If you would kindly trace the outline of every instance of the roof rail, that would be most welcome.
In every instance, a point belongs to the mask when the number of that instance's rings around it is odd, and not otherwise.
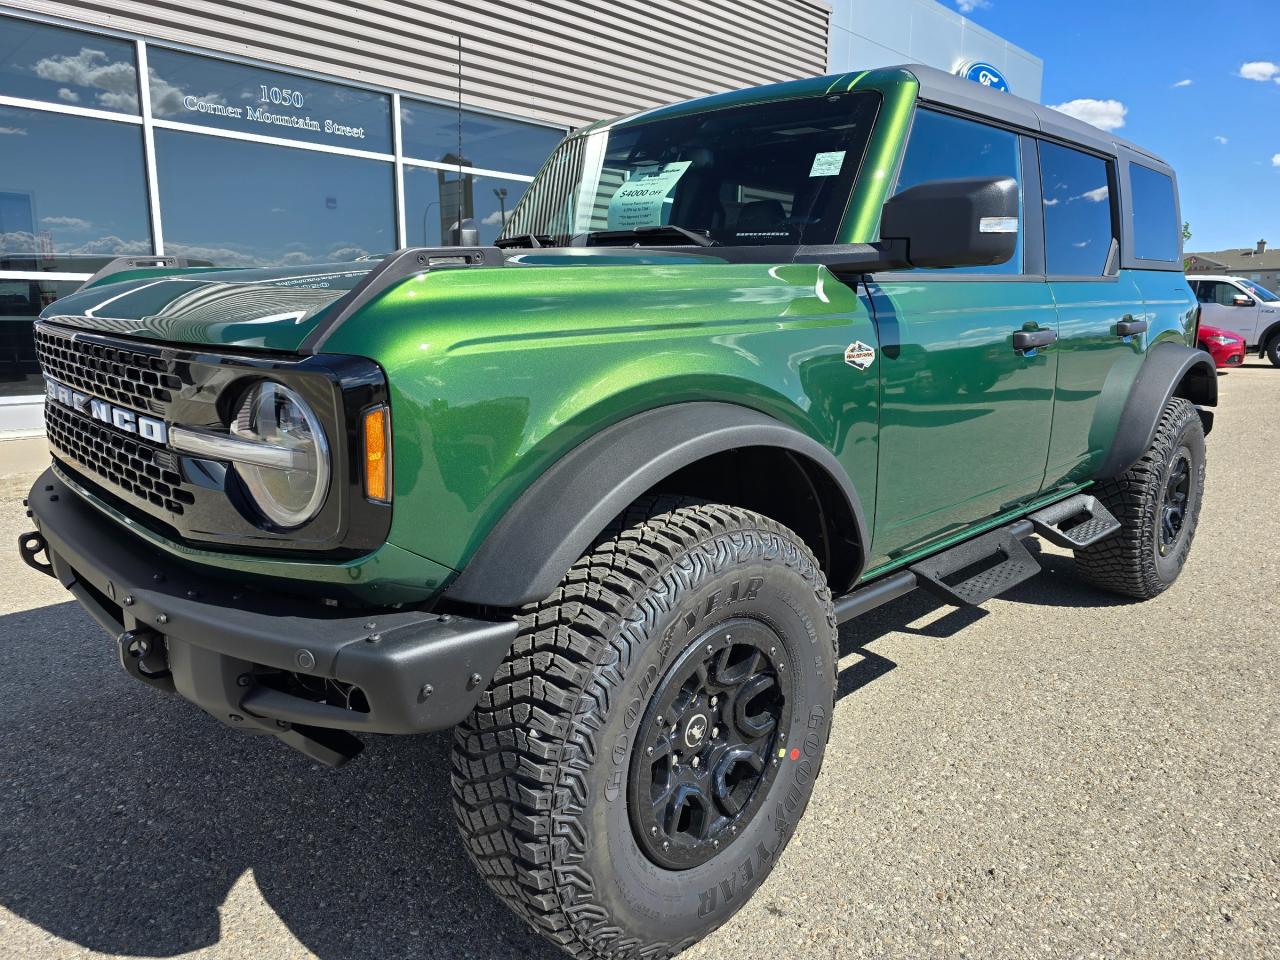
[[[306,338],[300,348],[304,352],[316,352],[337,328],[359,310],[393,286],[409,277],[437,269],[476,267],[502,267],[506,262],[502,250],[494,246],[475,246],[471,247],[411,247],[398,250],[381,259],[350,291],[332,305],[332,313],[319,324]]]
[[[80,286],[77,291],[85,289],[99,282],[105,277],[118,273],[136,269],[201,267],[214,265],[209,261],[178,256],[118,256],[109,261]]]

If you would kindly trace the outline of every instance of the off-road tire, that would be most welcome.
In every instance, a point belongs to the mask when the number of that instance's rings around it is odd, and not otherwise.
[[[1266,345],[1263,352],[1274,366],[1280,367],[1280,331],[1271,336]]]
[[[1098,483],[1091,491],[1122,524],[1119,532],[1093,546],[1074,551],[1077,569],[1086,580],[1103,589],[1140,599],[1151,599],[1170,587],[1181,572],[1195,535],[1203,494],[1205,471],[1205,439],[1201,419],[1194,405],[1185,399],[1173,398],[1164,409],[1151,445],[1138,462],[1119,478]],[[1178,536],[1161,550],[1161,512],[1170,472],[1184,456],[1189,460],[1189,488],[1187,502]]]
[[[631,508],[568,573],[552,596],[521,611],[519,637],[472,714],[454,733],[452,788],[455,812],[469,854],[492,889],[538,933],[578,958],[660,958],[675,955],[722,924],[741,907],[772,869],[806,807],[825,752],[834,705],[837,629],[830,592],[813,556],[797,535],[764,516],[734,507],[650,496]],[[776,727],[783,752],[758,784],[764,803],[706,863],[679,870],[661,867],[641,848],[628,813],[628,774],[649,694],[661,689],[664,673],[716,629],[747,621],[775,629],[793,667],[778,688],[793,698],[787,720]]]

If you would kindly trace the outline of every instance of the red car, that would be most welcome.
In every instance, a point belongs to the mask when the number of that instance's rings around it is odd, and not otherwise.
[[[1244,338],[1233,332],[1202,323],[1198,329],[1199,346],[1211,354],[1218,368],[1238,366],[1243,365],[1246,346]]]

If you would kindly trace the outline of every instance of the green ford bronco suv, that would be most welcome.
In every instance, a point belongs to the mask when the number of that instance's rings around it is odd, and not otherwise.
[[[116,641],[122,666],[141,682],[183,696],[231,728],[268,735],[334,766],[356,755],[362,734],[411,734],[454,727],[452,796],[467,849],[494,890],[536,930],[578,957],[669,957],[726,921],[768,876],[805,811],[832,727],[840,623],[921,587],[949,604],[977,604],[1033,576],[1032,534],[1073,551],[1085,581],[1138,599],[1157,595],[1177,579],[1196,529],[1217,380],[1211,358],[1196,348],[1197,303],[1182,273],[1177,193],[1172,170],[1150,154],[1051,110],[927,68],[905,67],[813,79],[711,97],[589,127],[568,137],[543,166],[494,245],[402,250],[379,260],[303,268],[219,270],[161,257],[114,262],[80,291],[50,306],[36,325],[53,462],[29,496],[36,529],[20,541],[27,562],[57,578]]]

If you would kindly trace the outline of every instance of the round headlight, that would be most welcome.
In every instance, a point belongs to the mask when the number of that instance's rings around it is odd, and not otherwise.
[[[280,450],[279,465],[236,462],[234,468],[257,506],[266,518],[280,527],[296,527],[312,519],[319,510],[327,494],[330,476],[329,450],[321,423],[310,407],[297,393],[282,385],[268,381],[257,385],[246,395],[231,427],[233,436]]]

